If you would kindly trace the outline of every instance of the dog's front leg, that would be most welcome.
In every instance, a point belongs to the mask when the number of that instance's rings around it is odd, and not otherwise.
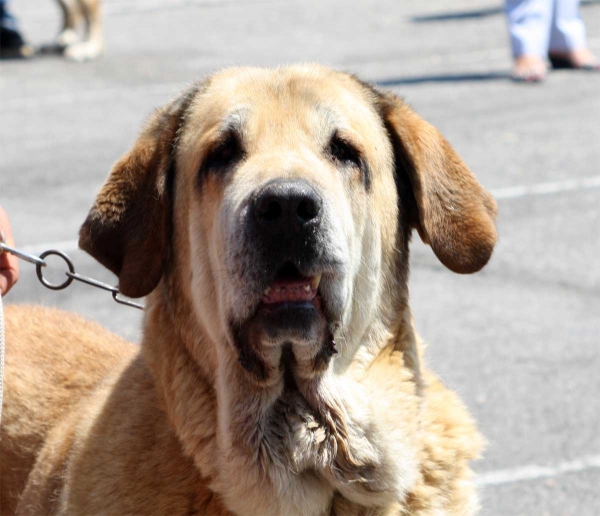
[[[63,15],[63,25],[61,30],[56,39],[56,43],[61,49],[69,46],[77,42],[78,40],[77,28],[82,19],[82,14],[77,1],[75,0],[57,0]]]

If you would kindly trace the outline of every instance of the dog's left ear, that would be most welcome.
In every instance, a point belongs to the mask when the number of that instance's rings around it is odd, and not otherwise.
[[[483,268],[490,258],[497,239],[495,222],[497,207],[495,200],[479,183],[473,174],[437,129],[425,121],[400,99],[392,94],[379,94],[377,102],[386,126],[395,147],[397,173],[403,173],[402,168],[408,173],[417,207],[418,220],[412,221],[424,242],[430,245],[440,261],[451,270],[458,273],[473,273]]]
[[[190,92],[157,111],[151,118],[133,146],[114,166],[80,231],[79,246],[119,277],[119,290],[125,295],[131,297],[141,297],[150,293],[158,284],[162,276],[168,252],[168,224],[170,213],[168,182],[170,167],[174,166],[174,144],[184,112],[191,99]]]

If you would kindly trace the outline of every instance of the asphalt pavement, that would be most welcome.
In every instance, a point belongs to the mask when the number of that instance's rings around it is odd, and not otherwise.
[[[105,0],[106,55],[94,63],[75,64],[54,56],[0,64],[0,202],[9,213],[19,246],[36,253],[54,247],[70,253],[79,272],[113,283],[115,279],[76,248],[77,231],[113,162],[129,148],[146,116],[196,78],[234,64],[275,65],[299,61],[318,61],[343,69],[399,93],[446,136],[482,182],[498,198],[500,242],[490,263],[479,275],[457,276],[442,267],[429,249],[414,239],[410,288],[417,327],[428,344],[427,363],[465,400],[489,442],[484,458],[476,463],[485,516],[600,516],[600,73],[553,71],[542,85],[513,84],[508,78],[510,55],[501,3],[485,0],[428,1],[248,0]],[[32,266],[23,263],[21,281],[5,302],[37,302],[80,312],[130,339],[139,340],[140,311],[113,303],[109,294],[80,284],[55,293],[39,285]],[[49,43],[60,28],[58,10],[52,1],[11,2],[26,35],[34,44]],[[588,2],[581,6],[592,50],[600,55],[600,2]]]

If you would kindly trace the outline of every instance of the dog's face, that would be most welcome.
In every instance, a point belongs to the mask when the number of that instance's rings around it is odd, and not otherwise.
[[[405,296],[409,232],[415,227],[445,265],[458,272],[474,272],[487,263],[495,242],[495,204],[443,138],[396,97],[384,95],[347,75],[315,66],[302,66],[275,70],[235,69],[219,73],[158,112],[131,151],[115,167],[82,230],[81,246],[119,275],[121,292],[135,297],[150,293],[165,275],[175,274],[189,296],[196,319],[214,341],[232,346],[246,372],[262,381],[285,354],[314,372],[325,370],[335,352],[354,353],[373,324],[391,327],[398,302]]]
[[[198,316],[205,317],[207,299],[218,308],[212,316],[238,351],[243,367],[262,376],[267,354],[276,353],[285,345],[292,346],[294,356],[301,354],[322,364],[334,351],[332,339],[337,329],[366,323],[370,309],[374,308],[380,279],[382,254],[389,255],[394,242],[398,205],[393,173],[392,148],[375,106],[366,101],[363,86],[345,75],[315,74],[312,69],[276,71],[254,70],[233,71],[218,75],[190,103],[176,148],[175,210],[188,233],[193,298]]]

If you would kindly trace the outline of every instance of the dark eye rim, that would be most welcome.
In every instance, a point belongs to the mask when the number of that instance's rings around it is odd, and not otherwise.
[[[351,164],[358,167],[362,167],[362,157],[360,151],[350,142],[336,133],[331,138],[328,145],[328,154],[336,161],[343,164]]]
[[[244,152],[239,135],[232,131],[226,134],[218,141],[211,148],[204,159],[201,167],[202,171],[207,171],[211,170],[215,171],[227,169],[241,160],[244,156]]]

